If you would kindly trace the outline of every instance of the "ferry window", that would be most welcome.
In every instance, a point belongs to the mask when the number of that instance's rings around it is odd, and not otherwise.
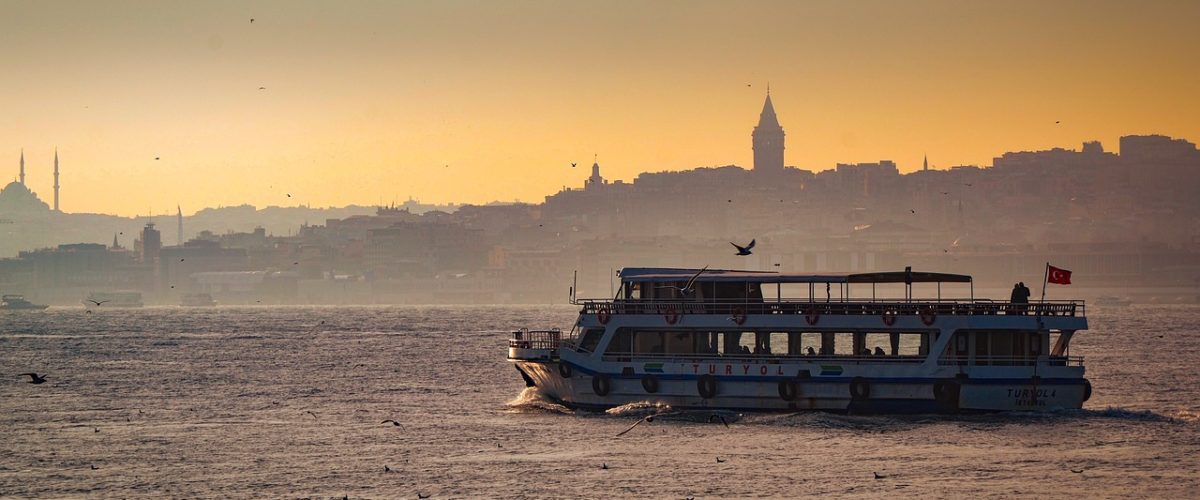
[[[854,334],[847,332],[839,332],[832,334],[834,341],[833,354],[838,355],[857,355],[862,353],[860,352],[856,353],[854,350]]]
[[[894,356],[925,356],[928,350],[927,332],[914,332],[890,333],[868,333],[865,337],[865,347],[875,356],[882,350],[883,355]]]
[[[655,331],[638,331],[634,337],[634,352],[644,354],[660,354],[665,352],[665,347],[663,339],[663,332]]]
[[[673,354],[690,354],[695,352],[695,344],[694,337],[692,332],[680,331],[682,332],[666,332],[664,336],[665,340],[665,352]]]
[[[715,298],[719,300],[730,301],[741,301],[747,298],[747,284],[743,282],[714,282],[715,292]]]
[[[739,347],[743,347],[751,354],[761,355],[782,354],[787,352],[787,334],[783,332],[744,332],[741,334]]]
[[[974,332],[975,340],[974,350],[975,362],[978,365],[985,365],[989,364],[989,347],[990,337],[987,332]]]
[[[619,328],[605,351],[606,354],[633,353],[633,332],[628,328]]]
[[[743,335],[742,332],[722,332],[720,344],[721,348],[721,353],[725,355],[733,356],[745,354],[751,352],[750,349],[753,345],[753,336]],[[748,336],[749,340],[745,340]],[[745,342],[749,342],[748,346]]]
[[[865,335],[864,349],[872,355],[892,355],[891,342],[890,334],[884,333],[869,333]]]
[[[604,333],[604,329],[598,328],[590,328],[583,331],[578,350],[580,352],[595,352],[600,340]]]
[[[640,283],[630,282],[625,285],[625,298],[635,300],[641,299],[641,292],[642,284]]]
[[[811,347],[815,354],[820,354],[822,345],[821,342],[821,334],[813,332],[805,332],[800,334],[800,341],[796,351],[798,353],[803,352],[806,356],[808,353],[808,348]]]
[[[763,302],[763,294],[759,283],[747,283],[747,296],[750,302]]]

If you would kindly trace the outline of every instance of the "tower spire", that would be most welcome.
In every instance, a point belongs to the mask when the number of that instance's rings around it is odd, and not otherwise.
[[[25,183],[25,161],[22,147],[20,157],[20,182],[24,187]]]
[[[752,132],[752,141],[754,157],[754,171],[781,171],[784,167],[784,144],[785,134],[776,115],[768,87],[768,93],[765,98],[759,122]]]
[[[929,168],[928,160],[927,158],[927,154],[924,155],[923,164],[923,170],[927,171]]]
[[[54,167],[54,211],[57,212],[60,210],[59,199],[59,158],[57,148],[55,146]]]

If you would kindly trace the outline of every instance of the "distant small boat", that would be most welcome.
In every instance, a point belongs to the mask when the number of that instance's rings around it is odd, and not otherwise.
[[[15,294],[8,294],[1,297],[0,300],[0,310],[43,310],[49,307],[48,305],[44,305],[34,304],[25,299],[23,295]]]
[[[182,296],[180,305],[186,307],[209,307],[217,305],[217,303],[209,293],[189,293]]]
[[[1108,307],[1127,307],[1133,304],[1132,300],[1126,298],[1114,296],[1105,295],[1098,298],[1092,303],[1097,306]]]

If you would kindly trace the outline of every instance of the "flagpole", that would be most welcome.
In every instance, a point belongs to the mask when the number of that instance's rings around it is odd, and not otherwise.
[[[1041,327],[1041,317],[1044,306],[1045,296],[1046,292],[1046,288],[1048,284],[1048,273],[1050,265],[1046,262],[1044,273],[1044,278],[1042,290],[1042,296],[1039,305],[1037,309],[1037,319],[1039,330]]]
[[[1047,261],[1044,273],[1044,279],[1043,283],[1042,292],[1041,303],[1045,304],[1044,303],[1046,291],[1046,288],[1048,284],[1048,271],[1050,266]]]

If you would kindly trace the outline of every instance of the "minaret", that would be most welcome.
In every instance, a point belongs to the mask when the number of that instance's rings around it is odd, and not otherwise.
[[[59,159],[57,149],[55,149],[54,166],[54,211],[57,212],[60,210],[59,199]]]
[[[928,172],[929,166],[927,158],[927,155],[924,156],[923,165],[923,170]]]
[[[777,119],[770,96],[769,87],[759,122],[752,132],[752,140],[754,159],[753,170],[758,171],[781,171],[784,166],[784,142],[785,134]]]
[[[180,206],[177,204],[177,221],[178,225],[177,234],[177,245],[182,246],[184,242],[183,227],[183,218]]]
[[[114,249],[119,249],[120,247],[118,241],[117,235],[118,234],[114,233],[113,238],[113,240],[111,248]]]
[[[20,156],[20,184],[24,186],[25,184],[25,161],[23,153],[23,147]]]

